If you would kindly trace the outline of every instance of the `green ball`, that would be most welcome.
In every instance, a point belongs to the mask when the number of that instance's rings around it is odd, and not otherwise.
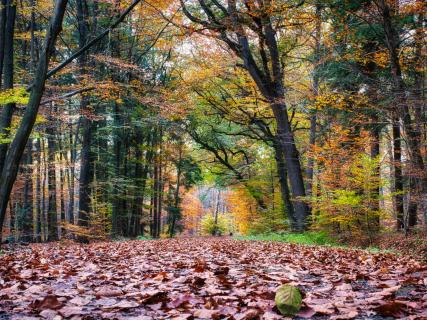
[[[277,289],[275,297],[275,302],[277,307],[282,314],[286,316],[293,316],[297,314],[301,307],[302,301],[302,297],[299,289],[293,286],[289,285],[282,285]]]

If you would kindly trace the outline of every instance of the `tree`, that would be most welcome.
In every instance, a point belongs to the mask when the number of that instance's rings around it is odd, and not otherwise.
[[[268,1],[263,2],[241,3],[237,4],[236,0],[229,0],[226,7],[217,1],[210,4],[202,0],[198,1],[198,10],[204,12],[205,18],[199,18],[197,13],[192,13],[188,5],[181,0],[184,14],[194,23],[211,31],[212,35],[225,42],[235,55],[242,59],[244,69],[250,74],[264,98],[268,101],[274,115],[277,127],[277,138],[283,149],[293,197],[295,216],[291,218],[293,230],[302,231],[307,227],[310,210],[306,203],[299,198],[306,196],[301,165],[287,111],[287,106],[285,102],[285,91],[283,83],[283,68],[279,46],[277,42],[277,36],[273,22],[276,17],[274,5]],[[253,36],[256,40],[250,41]]]

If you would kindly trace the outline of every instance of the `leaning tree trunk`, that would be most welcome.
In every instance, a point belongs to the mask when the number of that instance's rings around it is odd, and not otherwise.
[[[295,219],[292,223],[292,229],[299,232],[307,228],[310,209],[304,199],[306,195],[302,172],[302,167],[288,115],[287,106],[285,102],[285,92],[283,82],[283,71],[279,49],[276,37],[276,33],[272,25],[271,18],[267,16],[260,19],[263,26],[263,40],[269,51],[269,59],[271,63],[271,68],[264,67],[264,72],[262,72],[255,59],[252,53],[250,44],[239,19],[238,12],[235,0],[228,0],[229,5],[230,19],[238,40],[238,47],[234,48],[235,53],[241,57],[247,70],[257,85],[260,91],[270,103],[274,116],[277,127],[277,138],[283,149],[291,188],[295,215]],[[229,45],[232,43],[227,39]]]
[[[33,128],[39,108],[41,99],[44,91],[49,62],[58,36],[62,29],[62,23],[68,0],[56,0],[53,16],[49,25],[45,40],[44,48],[41,53],[39,60],[35,79],[31,91],[29,101],[19,127],[13,140],[9,148],[4,164],[0,179],[0,240],[7,207],[12,189],[14,183],[18,172],[19,164],[27,142]]]

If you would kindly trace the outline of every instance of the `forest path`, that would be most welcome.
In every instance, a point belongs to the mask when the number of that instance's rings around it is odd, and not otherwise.
[[[411,319],[427,319],[427,266],[409,259],[389,254],[372,254],[362,251],[258,241],[239,241],[226,238],[181,238],[168,240],[112,242],[83,245],[68,243],[37,244],[0,256],[0,319],[24,319],[28,317],[54,319],[282,319],[273,307],[275,290],[282,282],[299,286],[305,295],[303,307],[298,316],[313,319],[349,319],[358,318],[383,319],[388,316],[397,318],[412,315]]]

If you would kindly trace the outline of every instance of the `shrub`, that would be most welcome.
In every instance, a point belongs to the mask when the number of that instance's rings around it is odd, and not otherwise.
[[[217,221],[215,221],[215,217],[211,214],[207,214],[202,218],[201,222],[201,226],[202,234],[205,235],[222,235],[226,233],[229,229],[229,220],[223,216],[221,215],[218,216]]]

